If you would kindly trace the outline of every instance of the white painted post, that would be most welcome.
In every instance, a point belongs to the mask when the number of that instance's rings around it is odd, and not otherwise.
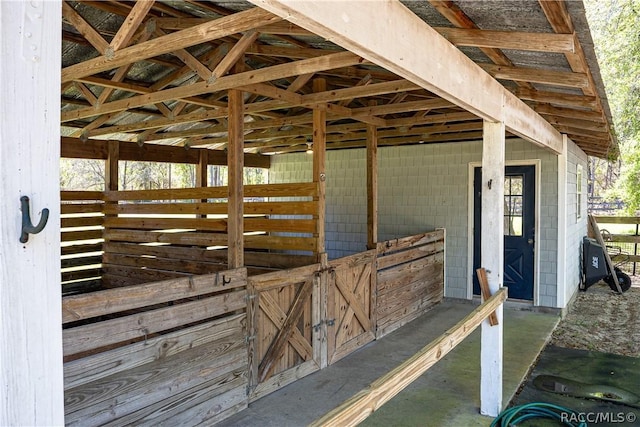
[[[61,312],[59,159],[60,155],[60,80],[61,36],[61,1],[34,0],[30,1],[0,1],[0,89],[0,262],[0,425],[64,425]],[[27,243],[20,243],[21,225],[20,196],[30,197],[32,223],[38,224],[43,207],[50,210],[49,222],[40,234],[30,235]]]
[[[567,135],[563,133],[563,149],[562,154],[558,155],[558,238],[557,242],[558,246],[557,263],[557,299],[556,303],[557,307],[562,308],[566,307],[568,295],[567,277],[566,273],[567,239],[567,199],[568,195],[567,186],[568,169],[567,171],[568,151]]]
[[[491,294],[495,293],[503,284],[504,242],[504,231],[503,227],[504,203],[505,149],[505,125],[501,122],[490,122],[485,120],[483,132],[482,176],[481,247],[481,267],[486,268]],[[480,397],[481,414],[496,417],[502,409],[503,325],[503,311],[501,306],[496,312],[499,324],[495,326],[490,325],[488,319],[484,320],[481,327],[481,374]]]

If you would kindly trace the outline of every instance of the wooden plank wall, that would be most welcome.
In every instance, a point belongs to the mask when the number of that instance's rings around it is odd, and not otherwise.
[[[61,191],[61,264],[62,290],[65,295],[99,289],[101,285],[101,269],[103,245],[103,223],[104,219],[103,210],[104,204],[102,191]]]
[[[380,338],[414,319],[442,300],[444,292],[444,252],[445,234],[443,229],[436,231],[379,243],[377,247],[377,325],[376,338]]]
[[[126,191],[105,192],[105,251],[103,259],[103,280],[106,287],[117,287],[191,275],[207,274],[227,268],[227,186],[183,189]],[[317,216],[316,183],[278,184],[245,186],[244,224],[245,234],[245,262],[251,275],[273,270],[305,265],[315,261],[313,252],[316,244]],[[295,201],[287,201],[282,198],[295,198]],[[296,251],[297,256],[292,256],[290,251]]]
[[[110,289],[63,298],[63,341],[65,384],[65,421],[67,425],[158,425],[170,419],[172,425],[212,424],[246,407],[248,375],[246,328],[246,268],[195,277],[174,279],[142,285]]]

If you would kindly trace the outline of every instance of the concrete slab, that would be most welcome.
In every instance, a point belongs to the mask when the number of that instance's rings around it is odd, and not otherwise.
[[[640,382],[640,358],[623,356],[605,353],[552,346],[548,346],[542,353],[535,367],[520,393],[514,401],[514,405],[520,405],[533,402],[542,402],[551,403],[578,412],[589,425],[607,426],[611,425],[630,426],[640,426],[640,402],[636,402],[632,406],[595,399],[590,399],[564,395],[541,390],[533,384],[533,380],[540,375],[549,375],[564,378],[572,382],[576,381],[585,384],[583,391],[605,390],[609,387],[626,390],[640,397],[638,389]]]
[[[373,342],[335,364],[298,381],[251,404],[248,408],[219,424],[225,426],[304,426],[325,414],[387,372],[394,368],[451,327],[475,308],[471,303],[446,300],[418,319],[378,341]],[[479,415],[479,371],[480,335],[478,329],[461,344],[407,388],[365,421],[362,425],[377,426],[448,426],[453,425],[488,426],[493,419]],[[505,308],[504,402],[508,403],[543,347],[559,319],[557,315]]]

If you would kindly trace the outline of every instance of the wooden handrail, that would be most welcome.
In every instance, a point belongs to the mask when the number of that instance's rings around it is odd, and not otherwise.
[[[401,391],[431,367],[454,348],[476,329],[482,322],[486,318],[502,304],[507,299],[507,288],[501,288],[490,298],[438,338],[427,345],[409,359],[362,390],[333,410],[312,423],[311,427],[326,426],[334,426],[339,427],[354,426],[361,422]]]

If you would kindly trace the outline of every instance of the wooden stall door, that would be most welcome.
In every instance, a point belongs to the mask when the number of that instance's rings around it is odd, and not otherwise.
[[[250,384],[251,391],[250,400],[255,400],[319,369],[320,365],[318,345],[320,341],[319,334],[313,327],[317,322],[318,309],[313,306],[318,301],[319,283],[318,264],[254,276],[249,279],[254,301],[253,320],[255,327],[255,354],[252,361]]]
[[[335,260],[330,263],[333,271],[328,278],[327,307],[327,318],[325,322],[327,327],[328,345],[328,363],[332,364],[364,345],[375,339],[375,283],[376,279],[375,268],[375,251],[369,251]]]

